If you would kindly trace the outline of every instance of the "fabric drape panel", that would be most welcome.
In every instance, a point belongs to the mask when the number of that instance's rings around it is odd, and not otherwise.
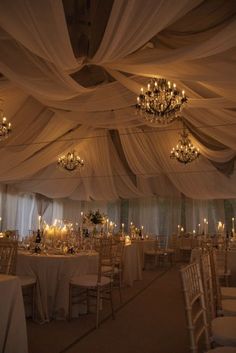
[[[23,236],[27,236],[33,228],[34,228],[32,223],[33,217],[33,212],[36,205],[36,199],[34,194],[18,194],[17,196],[18,204],[17,202],[16,223],[16,229],[18,230],[20,237]]]
[[[204,219],[208,220],[208,230],[211,235],[217,233],[217,226],[219,221],[225,224],[230,232],[232,222],[231,217],[235,217],[236,209],[236,203],[235,199],[227,201],[218,199],[214,200],[204,200],[176,197],[152,197],[129,199],[126,208],[122,207],[121,201],[78,201],[67,199],[49,199],[45,200],[44,206],[48,205],[43,215],[43,219],[46,223],[51,224],[57,219],[73,223],[76,229],[81,223],[81,211],[85,212],[98,210],[109,218],[109,220],[116,223],[115,232],[118,232],[124,219],[126,220],[125,229],[129,230],[131,221],[137,228],[144,227],[144,234],[154,235],[165,235],[168,237],[172,234],[177,232],[177,226],[181,224],[181,219],[185,222],[184,226],[186,231],[200,233],[204,232]],[[38,228],[38,214],[37,201],[38,195],[31,193],[24,193],[11,186],[3,187],[0,193],[0,199],[3,200],[6,210],[2,215],[3,225],[3,230],[10,229],[17,229],[21,238],[27,236],[29,232]]]
[[[55,199],[53,200],[52,209],[52,219],[54,223],[55,219],[59,219],[62,220],[63,218],[63,202]]]
[[[37,55],[49,61],[53,62],[65,70],[70,70],[78,68],[78,63],[74,56],[70,43],[66,25],[62,2],[57,0],[44,1],[40,2],[23,2],[19,0],[13,2],[1,1],[0,6],[0,11],[2,14],[0,24],[4,30],[31,51]]]
[[[42,195],[38,194],[36,194],[36,199],[37,209],[39,216],[41,216],[43,219],[45,212],[46,214],[46,211],[52,201],[48,198]]]
[[[201,0],[194,0],[190,2],[184,0],[178,3],[172,0],[159,0],[154,3],[152,0],[148,0],[144,8],[142,0],[132,0],[128,1],[122,0],[115,0],[113,6],[107,26],[104,36],[99,48],[92,61],[93,63],[109,62],[124,57],[140,48],[147,43],[148,40],[167,26],[201,3]]]
[[[91,55],[88,36],[88,56],[75,57],[76,50],[68,32],[66,13],[61,0],[4,2],[0,2],[0,71],[3,76],[0,80],[0,94],[6,103],[3,108],[8,120],[12,122],[13,130],[11,136],[1,144],[1,159],[0,182],[13,186],[24,192],[39,193],[55,199],[68,197],[73,200],[88,201],[94,200],[115,202],[120,199],[132,199],[152,197],[178,198],[181,192],[190,198],[210,200],[236,198],[234,162],[236,151],[235,133],[236,105],[235,91],[236,87],[236,37],[235,2],[231,0],[204,1],[198,0],[146,0],[145,7],[142,0],[115,0],[107,13],[106,24],[100,34],[95,55]],[[182,113],[189,129],[192,142],[201,150],[201,157],[191,165],[184,166],[169,158],[170,150],[176,146],[182,126],[177,121],[166,127],[156,127],[144,121],[135,108],[136,99],[141,87],[145,87],[149,78],[154,76],[166,78],[176,83],[180,90],[184,89],[189,99]],[[66,174],[56,168],[57,157],[75,148],[86,166],[76,174]],[[88,82],[83,81],[80,70],[88,72],[85,66],[98,72],[98,80],[89,77]],[[122,159],[119,154],[119,149],[110,136],[109,130],[117,131],[123,151]],[[48,210],[48,219],[62,213],[59,206],[54,209],[52,204]],[[114,211],[114,217],[119,218],[119,212]],[[15,226],[14,219],[8,224]],[[95,15],[92,21],[98,21]],[[78,27],[78,38],[81,33]]]

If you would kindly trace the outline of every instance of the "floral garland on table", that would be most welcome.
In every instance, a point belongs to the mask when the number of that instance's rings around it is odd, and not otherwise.
[[[105,224],[106,220],[106,216],[105,214],[101,214],[99,210],[98,210],[94,212],[90,210],[88,213],[83,216],[83,224],[93,225],[104,224]]]

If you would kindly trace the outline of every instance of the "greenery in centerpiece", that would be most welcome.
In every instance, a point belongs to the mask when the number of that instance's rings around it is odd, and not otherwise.
[[[84,215],[83,219],[83,223],[86,224],[94,225],[105,224],[106,220],[106,216],[105,214],[101,214],[99,210],[94,211],[90,210],[87,214]]]

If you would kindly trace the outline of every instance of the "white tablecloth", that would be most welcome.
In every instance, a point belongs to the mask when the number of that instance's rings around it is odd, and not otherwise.
[[[25,254],[18,254],[17,265],[17,274],[22,275],[34,275],[37,279],[36,299],[37,317],[38,321],[42,322],[46,322],[53,318],[56,319],[65,319],[68,312],[69,288],[69,281],[72,276],[93,273],[97,273],[98,257],[97,253],[81,253],[77,255],[43,255]]]
[[[136,243],[132,243],[131,245],[127,245],[125,246],[124,255],[124,263],[123,278],[123,282],[125,285],[132,286],[134,281],[137,280],[141,280],[142,278],[142,262],[140,256],[140,252],[139,245]]]
[[[20,283],[17,277],[4,275],[0,275],[0,353],[28,353],[28,348],[26,326],[24,307],[21,288]]]

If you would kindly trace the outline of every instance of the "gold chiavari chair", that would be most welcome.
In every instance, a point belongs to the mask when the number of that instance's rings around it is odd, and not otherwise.
[[[112,252],[111,250],[112,244],[109,238],[100,238],[99,254],[98,269],[97,274],[92,274],[75,276],[71,278],[69,285],[69,321],[72,317],[72,306],[79,303],[86,302],[87,306],[87,312],[91,311],[90,310],[90,297],[95,298],[96,304],[96,328],[98,328],[100,323],[99,318],[100,306],[101,300],[106,300],[110,301],[113,320],[115,317],[113,305],[113,295],[112,291],[113,287],[113,265],[112,268],[112,272],[111,276],[105,276],[102,272],[102,266],[104,262],[108,264],[112,264]]]
[[[16,265],[17,249],[18,245],[17,241],[8,239],[1,239],[0,242],[0,273],[10,275],[15,275],[16,271]]]

